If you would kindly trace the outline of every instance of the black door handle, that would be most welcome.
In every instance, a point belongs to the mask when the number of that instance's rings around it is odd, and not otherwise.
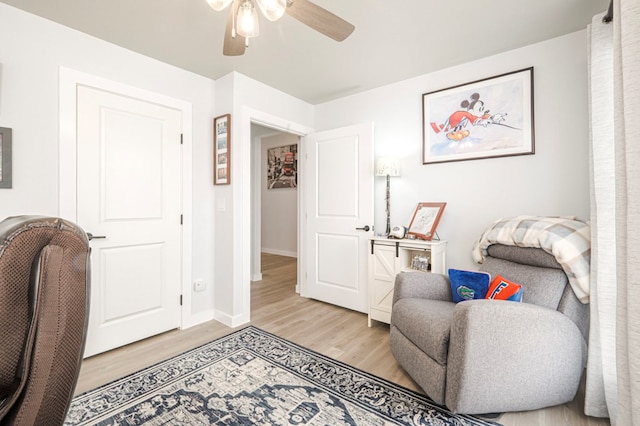
[[[90,241],[94,239],[104,239],[107,237],[105,236],[94,236],[92,233],[88,232],[86,233],[89,240]]]
[[[369,231],[371,228],[367,225],[363,226],[365,227],[357,227],[356,230],[360,230]]]

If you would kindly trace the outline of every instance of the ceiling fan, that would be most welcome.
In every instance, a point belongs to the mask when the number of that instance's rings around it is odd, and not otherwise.
[[[263,14],[269,21],[274,21],[282,17],[285,12],[289,15],[317,31],[337,41],[344,41],[356,28],[350,23],[308,0],[255,0]],[[231,4],[226,26],[223,49],[223,54],[227,56],[238,56],[243,55],[251,37],[256,37],[259,33],[258,15],[253,0],[205,0],[215,11],[221,11]]]

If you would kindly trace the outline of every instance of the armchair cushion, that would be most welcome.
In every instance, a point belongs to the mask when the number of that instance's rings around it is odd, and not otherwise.
[[[526,303],[509,303],[491,300],[474,300],[456,305],[451,330],[447,368],[446,405],[455,412],[474,413],[529,410],[564,403],[572,400],[576,393],[586,360],[586,343],[575,323],[558,311]]]
[[[391,321],[407,339],[439,364],[445,365],[447,361],[450,330],[456,304],[448,301],[433,300],[414,298],[403,298],[396,302],[393,308]]]
[[[487,257],[481,268],[483,271],[488,272],[493,276],[502,275],[517,283],[522,285],[525,290],[523,296],[523,301],[529,303],[540,305],[554,310],[558,309],[564,290],[568,283],[567,277],[561,269],[556,269],[518,264],[507,260]]]

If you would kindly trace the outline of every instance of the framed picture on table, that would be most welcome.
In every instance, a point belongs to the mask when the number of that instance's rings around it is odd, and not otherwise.
[[[414,236],[419,239],[426,240],[432,240],[436,234],[436,230],[446,205],[446,202],[423,202],[418,204],[408,229],[408,234]]]

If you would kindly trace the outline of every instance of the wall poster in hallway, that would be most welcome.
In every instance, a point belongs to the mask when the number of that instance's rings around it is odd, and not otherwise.
[[[271,148],[267,149],[267,189],[288,188],[297,188],[297,144],[289,145]]]

